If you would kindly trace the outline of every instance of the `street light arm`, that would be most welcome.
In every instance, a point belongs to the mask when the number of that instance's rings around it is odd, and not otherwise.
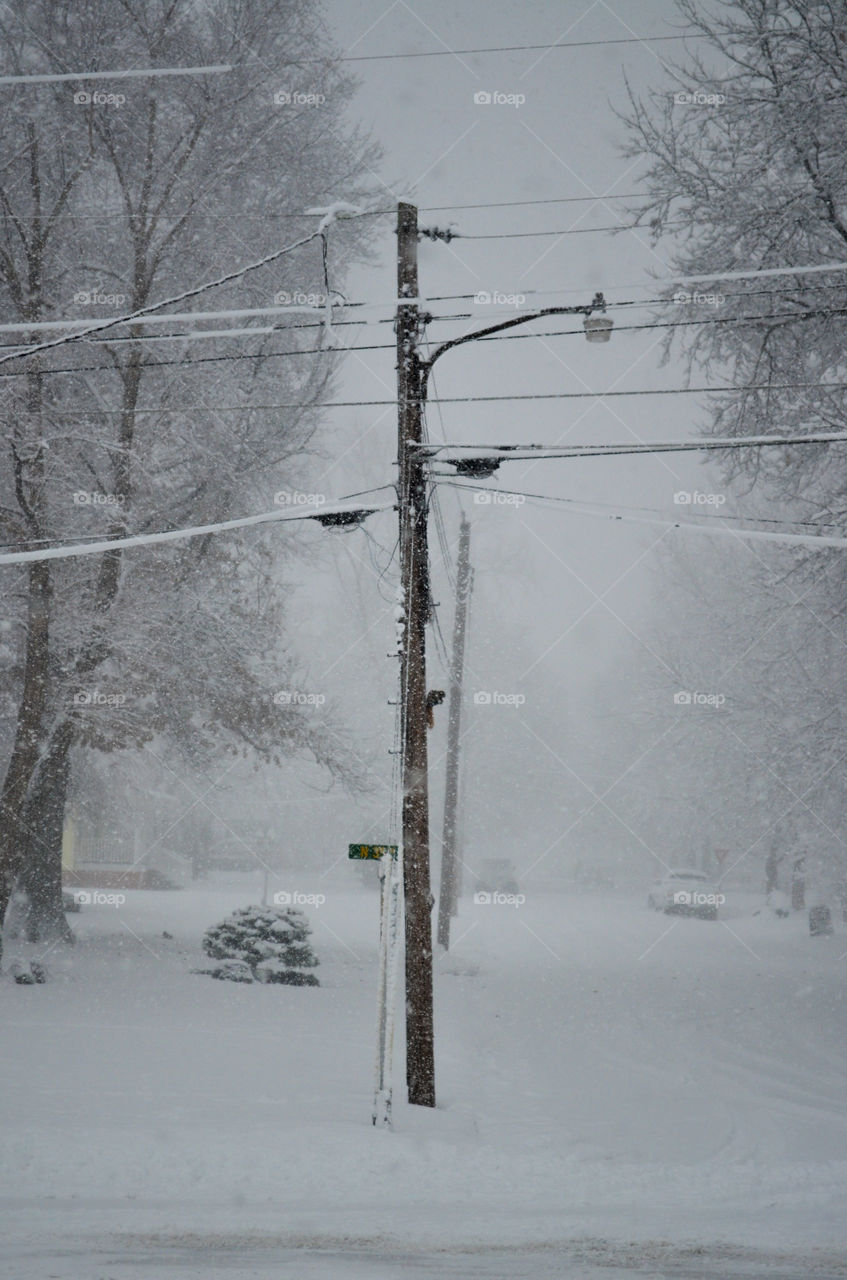
[[[540,318],[552,315],[589,315],[596,311],[605,311],[605,300],[602,293],[598,293],[589,305],[544,308],[531,314],[512,318],[448,341],[438,346],[428,360],[420,362],[421,379],[423,396],[426,398],[428,376],[436,360],[447,351],[452,348],[531,321]]]

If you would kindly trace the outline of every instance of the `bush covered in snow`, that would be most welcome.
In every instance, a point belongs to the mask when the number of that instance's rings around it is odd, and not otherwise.
[[[203,949],[212,959],[226,962],[209,971],[213,976],[241,981],[250,980],[247,973],[260,982],[318,986],[318,978],[305,971],[318,965],[308,940],[311,930],[305,914],[296,908],[271,906],[252,906],[237,910],[223,922],[210,928],[203,937]],[[241,962],[236,967],[230,962]],[[235,978],[236,969],[240,976]]]

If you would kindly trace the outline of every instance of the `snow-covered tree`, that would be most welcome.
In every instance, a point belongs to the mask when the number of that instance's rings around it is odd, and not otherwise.
[[[674,66],[666,84],[641,100],[632,95],[629,122],[631,154],[646,157],[648,199],[639,211],[681,276],[814,266],[843,260],[847,243],[847,162],[843,144],[847,123],[847,31],[843,4],[800,0],[727,0],[716,5],[697,0],[676,0],[687,30],[701,37],[687,61]],[[680,329],[678,340],[691,363],[749,389],[713,397],[708,432],[715,435],[801,434],[812,429],[844,430],[847,425],[843,391],[828,384],[844,382],[844,273],[820,273],[738,279],[675,290],[666,314],[670,319],[719,321]],[[809,519],[845,525],[847,496],[843,444],[735,451],[723,455],[725,475],[759,485]]]
[[[652,851],[658,864],[701,865],[714,874],[725,871],[755,887],[764,885],[764,862],[770,852],[785,858],[798,848],[808,852],[810,872],[820,886],[832,887],[847,870],[846,805],[839,771],[847,745],[847,674],[840,659],[841,641],[834,629],[818,625],[806,600],[793,588],[791,569],[801,551],[719,540],[714,543],[680,534],[657,574],[655,627],[648,635],[650,662],[638,648],[638,679],[625,667],[609,698],[622,722],[617,742],[621,779],[609,798],[642,850]],[[722,867],[714,857],[715,849],[729,850]]]
[[[352,86],[339,71],[312,0],[220,0],[200,10],[187,0],[134,0],[117,7],[105,0],[17,0],[3,9],[3,67],[7,73],[130,66],[235,66],[231,74],[96,82],[97,93],[65,83],[19,89],[1,127],[7,161],[0,173],[0,291],[12,315],[26,321],[128,312],[255,261],[316,228],[303,209],[362,194],[371,147],[342,117]],[[0,804],[0,914],[20,872],[45,932],[67,930],[61,914],[59,834],[73,746],[117,749],[167,733],[190,753],[243,746],[272,758],[303,748],[339,774],[347,771],[332,731],[295,707],[279,708],[271,699],[292,666],[279,640],[285,625],[280,552],[293,544],[276,533],[248,530],[240,536],[33,566],[25,571],[7,569],[6,766]],[[0,394],[8,423],[7,461],[0,483],[0,517],[7,546],[163,529],[267,509],[277,489],[294,486],[338,358],[321,348],[321,327],[293,314],[279,316],[279,334],[205,342],[142,343],[143,325],[8,366]],[[348,222],[263,269],[203,296],[202,309],[272,305],[277,295],[337,290],[346,262],[364,246],[365,221]],[[284,402],[298,409],[252,408]]]
[[[311,928],[304,913],[297,908],[252,906],[237,910],[223,922],[207,930],[203,938],[203,950],[213,959],[225,962],[237,962],[247,967],[253,977],[262,982],[318,986],[318,978],[305,971],[319,964],[309,944]],[[211,971],[214,976],[231,977],[234,970],[225,967]]]
[[[702,322],[670,330],[666,353],[681,350],[691,369],[736,389],[709,397],[705,435],[739,437],[845,430],[844,275],[836,271],[720,279],[721,273],[807,267],[843,261],[847,244],[847,30],[843,3],[800,0],[676,0],[686,31],[699,37],[686,58],[671,66],[665,83],[646,97],[630,96],[630,154],[645,157],[647,198],[640,211],[679,277],[712,276],[710,282],[669,291],[663,319]],[[742,544],[726,555],[704,553],[699,543],[695,579],[704,599],[687,598],[689,657],[701,679],[707,662],[727,695],[727,726],[739,731],[733,744],[713,721],[708,731],[715,739],[714,767],[704,772],[715,795],[740,758],[754,810],[765,832],[782,806],[839,860],[844,856],[836,834],[846,815],[836,765],[847,749],[847,731],[839,693],[847,683],[843,602],[847,571],[843,552],[792,548],[754,555]],[[780,520],[798,532],[843,532],[847,525],[847,446],[836,443],[778,448],[741,448],[712,455],[746,516]]]

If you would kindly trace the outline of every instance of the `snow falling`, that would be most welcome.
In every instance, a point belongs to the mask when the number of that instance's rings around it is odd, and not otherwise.
[[[3,1031],[0,1276],[13,1280],[434,1280],[830,1280],[847,1274],[847,1086],[844,978],[847,961],[846,643],[847,10],[842,0],[568,0],[395,4],[364,0],[7,0],[0,44],[0,404],[0,1007]]]

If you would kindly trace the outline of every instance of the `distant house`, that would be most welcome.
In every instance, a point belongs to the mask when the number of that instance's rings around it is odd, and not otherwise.
[[[140,831],[124,832],[118,827],[71,808],[65,819],[62,844],[63,885],[68,888],[98,887],[103,888],[162,888],[182,885],[191,875],[186,859],[156,843],[147,848]]]

